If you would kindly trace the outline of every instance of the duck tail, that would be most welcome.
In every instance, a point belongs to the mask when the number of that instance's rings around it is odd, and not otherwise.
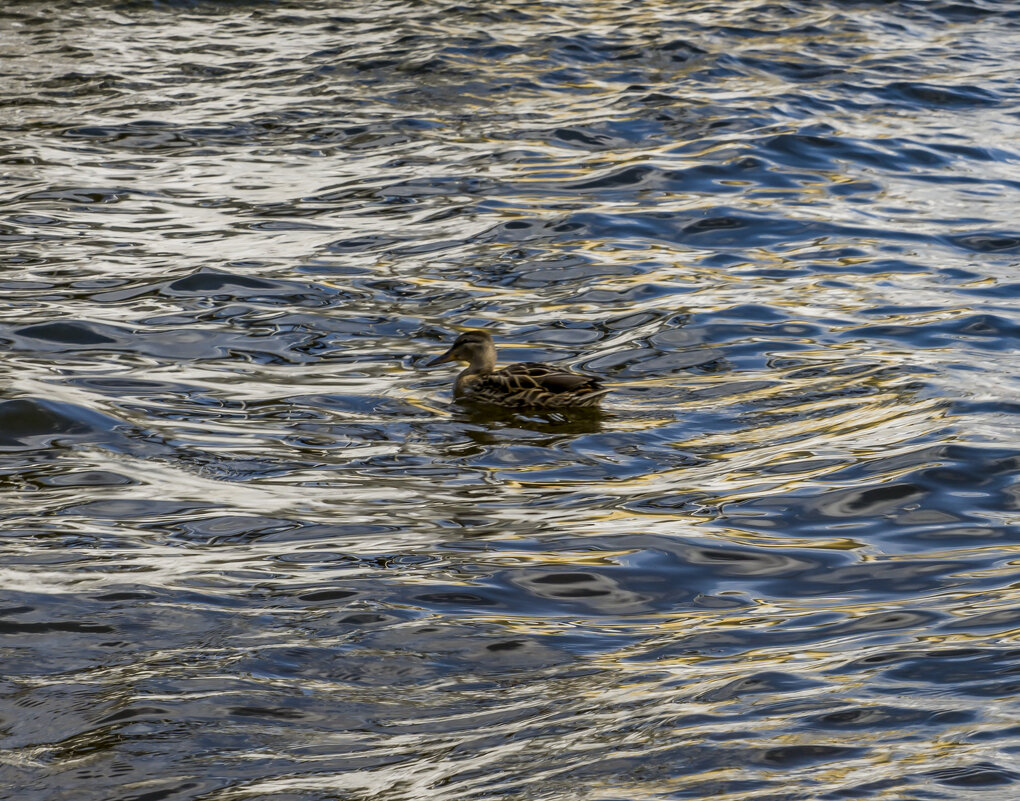
[[[596,405],[601,402],[603,396],[607,394],[611,389],[601,387],[576,397],[571,401],[571,405],[587,407]]]

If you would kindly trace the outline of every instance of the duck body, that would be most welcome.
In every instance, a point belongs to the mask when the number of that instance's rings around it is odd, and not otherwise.
[[[576,408],[597,406],[609,389],[602,386],[596,379],[544,364],[532,362],[517,363],[496,369],[496,350],[490,334],[484,331],[472,331],[461,335],[447,352],[431,361],[428,366],[454,361],[467,361],[470,365],[458,375],[454,388],[454,396],[460,400],[491,404],[505,407],[551,409]]]
[[[462,399],[513,407],[556,408],[596,406],[609,390],[601,386],[595,379],[534,362],[512,364],[492,372],[472,373],[465,371],[459,375],[455,387],[455,396]]]

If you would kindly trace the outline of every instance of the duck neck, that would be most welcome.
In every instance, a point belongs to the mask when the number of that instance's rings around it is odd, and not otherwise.
[[[454,393],[457,396],[465,394],[468,386],[472,380],[480,376],[493,372],[496,364],[496,354],[495,347],[490,344],[487,348],[474,352],[468,367],[459,374],[455,382]]]
[[[496,361],[496,351],[495,346],[489,342],[486,346],[477,350],[472,353],[472,357],[468,367],[461,374],[462,376],[489,373],[495,369]]]

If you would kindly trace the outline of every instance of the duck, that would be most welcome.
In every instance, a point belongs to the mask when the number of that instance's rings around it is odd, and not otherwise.
[[[609,389],[601,385],[596,379],[544,364],[532,362],[515,363],[496,369],[497,357],[496,348],[491,335],[482,329],[463,332],[446,352],[427,363],[427,368],[450,362],[467,362],[469,366],[457,376],[454,386],[454,395],[457,400],[485,403],[504,407],[550,409],[576,408],[597,406]]]

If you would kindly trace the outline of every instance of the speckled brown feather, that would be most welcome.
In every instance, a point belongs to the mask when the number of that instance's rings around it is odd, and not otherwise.
[[[596,406],[609,390],[603,387],[595,379],[537,363],[528,362],[514,364],[491,372],[466,375],[460,383],[458,395],[462,399],[504,406],[542,408],[587,407]]]

